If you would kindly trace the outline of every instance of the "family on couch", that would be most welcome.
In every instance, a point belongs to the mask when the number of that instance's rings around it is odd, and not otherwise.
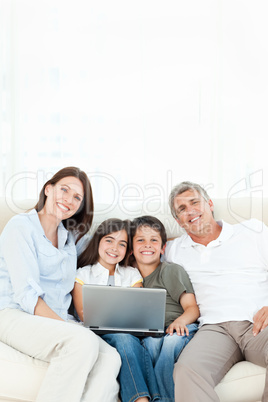
[[[36,401],[116,401],[119,389],[117,378],[119,373],[122,401],[173,400],[173,382],[171,374],[165,374],[165,364],[173,369],[174,363],[175,401],[220,401],[213,389],[233,364],[244,359],[266,367],[266,354],[268,312],[267,301],[267,245],[268,232],[262,223],[254,220],[235,225],[215,221],[213,215],[213,204],[204,189],[196,184],[184,182],[174,188],[170,196],[170,205],[173,216],[186,231],[185,235],[168,243],[166,248],[160,221],[151,217],[143,217],[131,223],[133,243],[128,237],[128,228],[122,226],[105,234],[94,246],[98,249],[96,261],[87,261],[87,268],[76,272],[76,251],[75,244],[90,228],[93,216],[93,201],[90,183],[84,172],[72,167],[63,169],[54,175],[42,188],[39,201],[33,210],[12,218],[6,226],[0,238],[0,288],[0,340],[25,354],[50,363]],[[106,336],[106,341],[80,325],[68,321],[67,313],[71,300],[71,292],[75,284],[73,295],[78,314],[83,318],[81,307],[81,287],[94,272],[106,278],[106,284],[123,285],[122,278],[126,275],[128,281],[125,286],[139,286],[143,276],[143,287],[163,286],[167,289],[171,304],[166,317],[167,335],[159,340],[149,338],[128,340],[125,345],[135,345],[135,351],[137,372],[127,371],[129,347],[125,362],[122,356],[122,336]],[[126,255],[130,244],[140,272],[135,268],[120,266]],[[124,376],[134,376],[133,383],[143,387],[143,393],[128,391],[129,380],[124,384]],[[200,329],[194,324],[199,314],[193,291],[200,309]],[[177,360],[178,355],[181,351],[181,339],[185,344],[193,337]],[[268,401],[268,387],[266,384],[262,401]],[[115,249],[107,247],[106,240],[115,242]],[[157,366],[162,374],[157,377]],[[165,261],[160,262],[160,254]],[[150,376],[147,370],[150,364]]]

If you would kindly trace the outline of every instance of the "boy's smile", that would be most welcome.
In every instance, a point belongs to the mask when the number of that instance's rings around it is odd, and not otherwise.
[[[155,265],[157,266],[160,262],[160,257],[164,252],[164,247],[162,247],[162,240],[159,232],[148,226],[141,226],[137,228],[136,233],[133,238],[133,253],[136,260],[139,268],[140,268],[144,265]]]

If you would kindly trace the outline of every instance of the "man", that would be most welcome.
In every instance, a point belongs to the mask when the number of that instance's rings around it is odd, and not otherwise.
[[[231,225],[224,222],[216,222],[213,215],[213,203],[204,189],[197,184],[189,182],[183,182],[172,190],[169,200],[172,214],[179,224],[187,232],[182,236],[168,243],[165,253],[164,260],[182,265],[188,273],[194,288],[198,305],[200,309],[200,323],[201,327],[189,344],[184,350],[175,366],[174,375],[176,402],[201,402],[220,401],[214,388],[235,363],[244,359],[266,368],[268,359],[268,228],[259,221],[252,219],[241,224]],[[262,401],[268,401],[268,381],[266,377],[266,384]]]

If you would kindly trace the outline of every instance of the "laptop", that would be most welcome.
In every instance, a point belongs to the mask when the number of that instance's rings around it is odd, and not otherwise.
[[[160,337],[164,335],[165,312],[166,300],[166,290],[162,289],[134,288],[126,287],[95,285],[82,285],[83,303],[84,325],[98,334],[115,333],[126,333],[141,337],[148,336]]]

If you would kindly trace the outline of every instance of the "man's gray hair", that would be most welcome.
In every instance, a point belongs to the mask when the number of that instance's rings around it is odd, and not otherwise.
[[[197,191],[207,202],[211,199],[210,198],[205,189],[198,184],[188,181],[184,181],[174,187],[171,192],[169,198],[169,205],[171,210],[172,216],[177,220],[177,216],[176,211],[174,207],[174,201],[175,197],[189,190],[192,191]]]

